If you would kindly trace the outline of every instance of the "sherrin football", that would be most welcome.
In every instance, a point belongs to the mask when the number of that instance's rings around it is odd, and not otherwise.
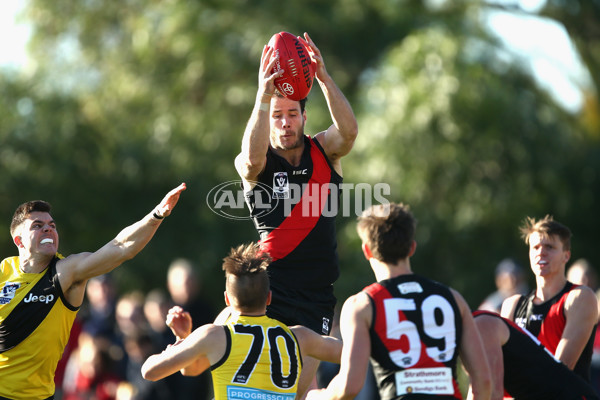
[[[313,83],[315,72],[315,66],[312,61],[306,45],[296,36],[288,32],[279,32],[271,37],[268,45],[274,49],[272,57],[278,54],[279,58],[272,71],[273,72],[283,68],[283,75],[275,79],[274,83],[278,91],[285,96],[293,100],[299,101],[307,97],[311,89]]]

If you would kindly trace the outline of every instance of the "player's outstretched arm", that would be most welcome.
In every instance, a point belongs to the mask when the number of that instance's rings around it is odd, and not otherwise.
[[[339,364],[342,350],[342,341],[337,338],[329,336],[321,335],[305,327],[297,325],[290,328],[298,340],[302,355],[303,354],[324,361]]]
[[[169,192],[153,210],[141,220],[123,229],[116,237],[94,253],[81,253],[71,255],[57,262],[57,270],[61,286],[69,302],[74,305],[82,304],[85,282],[91,278],[109,272],[125,261],[132,258],[142,250],[151,239],[164,218],[170,214],[177,203],[182,192],[186,189],[186,185],[183,183]]]
[[[315,76],[321,88],[327,103],[333,123],[327,130],[317,135],[319,141],[329,158],[333,162],[349,153],[358,134],[358,125],[352,108],[348,101],[327,71],[320,51],[307,33],[304,33],[304,38],[298,37],[306,43],[314,63],[316,63]]]
[[[222,326],[209,324],[199,327],[194,331],[185,339],[177,341],[174,345],[170,345],[161,353],[150,356],[144,363],[141,369],[142,376],[147,380],[156,381],[179,371],[186,372],[185,375],[197,375],[208,369],[211,365],[215,363],[225,354],[226,342],[225,332]]]

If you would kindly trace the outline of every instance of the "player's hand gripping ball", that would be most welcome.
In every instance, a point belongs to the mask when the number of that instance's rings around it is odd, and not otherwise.
[[[268,46],[273,48],[273,56],[279,54],[279,59],[273,68],[272,73],[280,69],[284,71],[282,75],[274,80],[274,84],[279,92],[292,100],[298,101],[307,97],[312,87],[315,74],[315,65],[312,61],[307,46],[304,41],[290,33],[286,32],[279,32],[271,37]]]

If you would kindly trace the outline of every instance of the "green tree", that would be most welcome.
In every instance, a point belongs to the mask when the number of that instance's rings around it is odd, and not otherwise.
[[[142,216],[166,190],[183,181],[189,183],[176,212],[166,222],[148,248],[115,272],[123,290],[135,287],[146,289],[164,284],[167,264],[180,255],[195,260],[217,305],[221,305],[221,259],[232,245],[258,239],[250,222],[228,220],[211,213],[205,198],[217,184],[238,178],[232,164],[255,96],[260,51],[271,35],[283,29],[298,34],[309,32],[323,53],[328,69],[354,106],[361,130],[354,151],[344,159],[345,182],[390,183],[390,200],[410,203],[420,222],[415,270],[429,274],[462,290],[473,307],[493,287],[492,272],[496,262],[510,254],[526,264],[526,252],[516,233],[523,216],[551,213],[574,229],[576,254],[589,257],[597,266],[600,260],[593,257],[589,222],[597,218],[599,148],[592,129],[598,111],[573,116],[560,108],[519,65],[497,55],[500,47],[482,27],[481,10],[498,6],[476,1],[383,0],[367,2],[348,0],[290,2],[229,0],[223,1],[148,0],[71,2],[31,0],[26,14],[35,27],[31,50],[38,67],[27,77],[0,76],[0,184],[1,228],[7,239],[0,243],[2,254],[15,254],[8,236],[8,222],[16,205],[31,198],[44,198],[54,204],[65,253],[94,249],[110,239],[120,228]],[[341,300],[374,279],[361,257],[352,217],[339,217],[339,245],[343,271],[336,289]],[[322,96],[316,88],[309,96],[307,133],[314,133],[331,122]],[[567,21],[568,16],[557,9],[556,21]]]

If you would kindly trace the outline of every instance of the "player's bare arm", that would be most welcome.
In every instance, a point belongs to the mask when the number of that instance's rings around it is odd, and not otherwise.
[[[193,331],[187,338],[167,347],[162,353],[150,356],[144,363],[141,371],[144,379],[155,381],[163,378],[181,370],[188,372],[188,375],[197,375],[205,371],[222,358],[226,350],[226,335],[223,327],[215,325],[209,324],[200,327]],[[192,365],[195,369],[193,374],[185,369]]]
[[[564,306],[565,310],[566,324],[561,338],[555,352],[555,357],[565,364],[571,369],[574,368],[583,351],[598,320],[597,298],[592,290],[585,286],[581,286],[572,290],[569,294]]]
[[[504,363],[502,351],[502,346],[508,341],[510,333],[506,325],[497,318],[484,314],[475,318],[475,323],[482,339],[484,349],[490,369],[492,381],[492,400],[502,400],[504,397]],[[469,393],[466,400],[473,400],[473,394],[471,388],[469,388]]]
[[[460,350],[461,358],[470,378],[472,391],[474,400],[490,399],[492,386],[491,375],[483,344],[476,325],[468,305],[462,296],[456,291],[452,289],[452,292],[461,312],[463,333],[460,343]]]
[[[261,58],[258,79],[258,91],[254,107],[243,136],[241,153],[235,158],[235,166],[238,173],[243,180],[247,190],[251,189],[251,185],[247,181],[255,181],[264,168],[266,163],[266,156],[270,141],[270,127],[269,123],[271,98],[275,90],[274,79],[281,75],[282,70],[271,73],[274,67],[278,57],[276,56],[271,59],[273,49],[268,46],[264,46]]]
[[[341,165],[338,161],[339,159],[350,152],[358,133],[358,125],[353,110],[346,98],[327,71],[320,51],[307,33],[305,32],[304,37],[312,59],[316,66],[315,76],[320,86],[328,105],[333,123],[327,130],[316,135],[316,136],[336,170],[341,176]]]
[[[520,299],[521,295],[513,295],[504,300],[501,309],[501,313],[500,311],[501,316],[506,318],[510,320],[514,320],[514,315],[519,298]]]
[[[340,319],[340,326],[343,344],[341,359],[340,371],[332,380],[326,389],[310,391],[307,396],[307,400],[332,399],[354,399],[361,390],[366,377],[370,354],[371,344],[369,329],[372,319],[372,308],[367,295],[361,292],[347,299],[342,308]]]
[[[177,203],[182,192],[186,189],[186,185],[183,183],[176,188],[170,191],[163,199],[160,204],[141,220],[125,228],[112,240],[95,252],[74,254],[58,261],[56,266],[59,281],[69,303],[77,307],[82,303],[85,290],[85,285],[88,279],[109,272],[127,260],[132,258],[143,249],[153,236],[161,223],[171,212]]]
[[[301,354],[305,355],[324,361],[339,364],[340,362],[342,347],[342,341],[337,338],[318,334],[312,330],[302,326],[298,325],[290,327],[290,329],[298,340],[301,352]]]

